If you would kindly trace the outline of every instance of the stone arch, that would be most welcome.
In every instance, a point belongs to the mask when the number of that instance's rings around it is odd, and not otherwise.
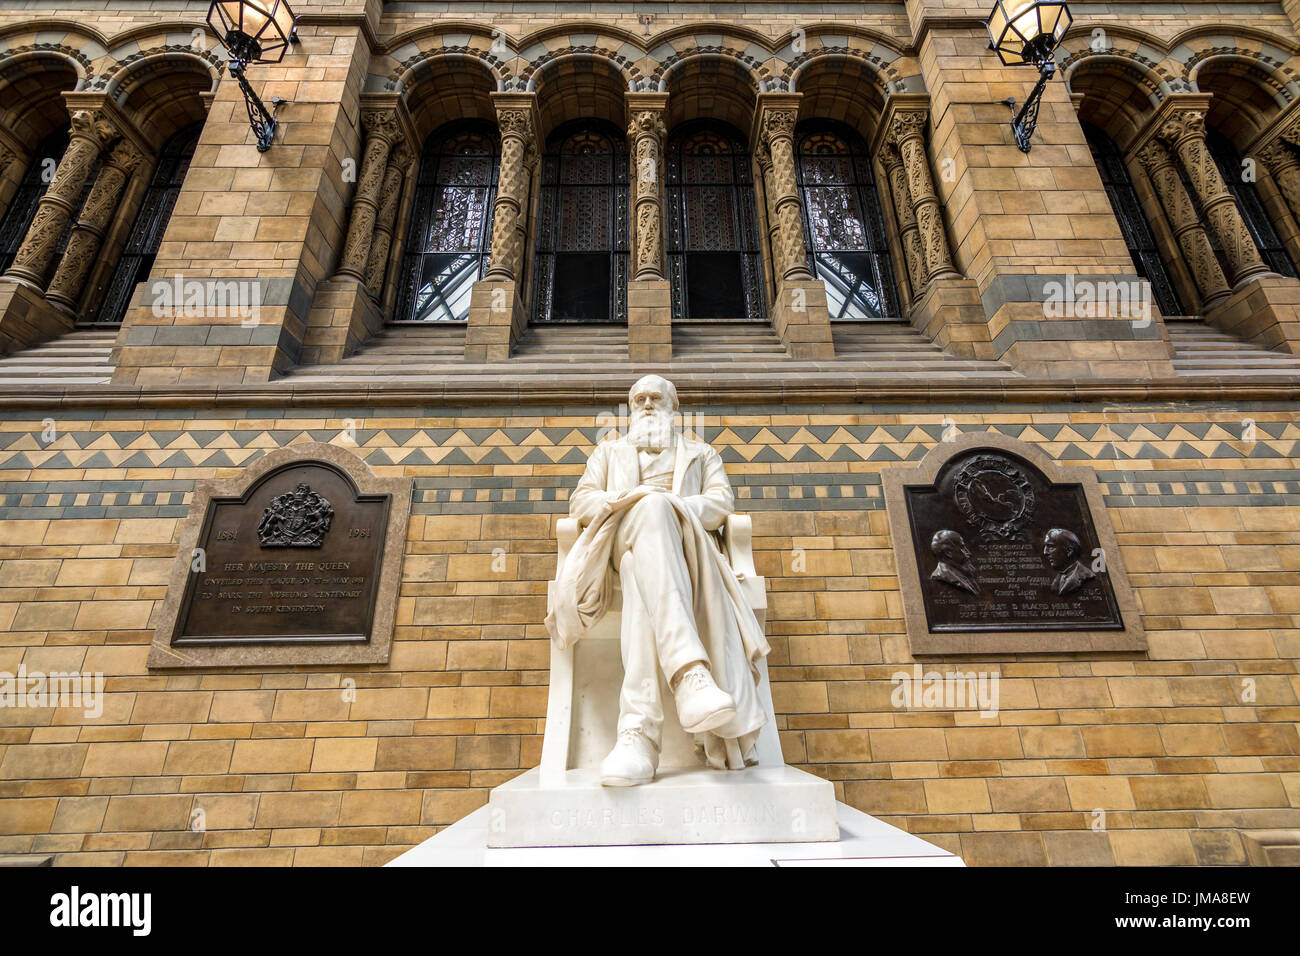
[[[613,60],[595,54],[573,53],[551,59],[527,80],[527,89],[537,94],[541,140],[545,142],[546,137],[562,123],[576,119],[597,119],[609,122],[620,128],[625,127],[626,109],[625,93],[628,89],[628,77]]]
[[[491,75],[497,91],[507,89],[513,75],[509,64],[515,60],[514,49],[505,37],[493,37],[493,32],[479,24],[452,22],[417,28],[397,36],[375,54],[365,86],[365,92],[406,92],[428,68],[429,61],[454,57],[477,62]]]
[[[925,92],[925,87],[916,58],[905,56],[891,39],[875,31],[858,29],[850,32],[842,25],[815,25],[800,34],[791,34],[776,51],[776,58],[780,65],[779,75],[783,89],[798,92],[807,71],[816,63],[827,58],[855,61],[864,65],[876,76],[876,85],[883,96],[893,92]]]
[[[1191,91],[1191,86],[1178,70],[1167,63],[1167,47],[1158,39],[1136,30],[1107,24],[1104,28],[1076,27],[1069,31],[1058,49],[1056,57],[1068,89],[1074,92],[1074,77],[1081,69],[1090,74],[1107,73],[1122,75],[1154,105],[1170,93]],[[1093,33],[1098,29],[1104,30],[1102,34]]]
[[[697,67],[703,62],[725,61],[730,63],[736,75],[744,75],[755,94],[773,87],[775,78],[769,63],[771,52],[750,46],[740,47],[723,37],[692,34],[676,38],[669,44],[663,44],[651,50],[650,55],[655,65],[651,74],[647,79],[646,88],[663,92],[672,92],[673,76],[678,76],[692,64]]]
[[[107,41],[100,33],[75,22],[55,19],[41,19],[0,27],[0,68],[34,57],[54,57],[65,61],[78,77],[77,89],[82,89],[95,71],[94,63],[107,56]]]
[[[1093,53],[1072,62],[1067,79],[1070,92],[1083,95],[1078,110],[1080,119],[1101,129],[1122,149],[1129,145],[1153,114],[1161,98],[1162,80],[1153,68],[1134,58],[1102,53]]]
[[[1251,78],[1267,90],[1281,108],[1293,100],[1300,91],[1300,46],[1289,40],[1248,27],[1211,24],[1197,27],[1178,35],[1169,45],[1167,61],[1171,68],[1178,71],[1191,90],[1204,92],[1198,79],[1210,62],[1226,59],[1235,63],[1229,70]],[[1223,72],[1225,66],[1221,62],[1213,72]]]
[[[879,70],[869,61],[859,57],[831,52],[814,57],[801,64],[795,76],[797,81],[793,91],[801,93],[799,120],[816,119],[833,120],[854,128],[869,144],[882,115],[890,87]]]
[[[605,25],[577,21],[554,26],[521,37],[518,43],[518,72],[513,89],[535,91],[539,74],[553,68],[556,63],[574,57],[604,61],[619,73],[624,89],[634,90],[643,86],[646,52],[639,39],[635,34]]]
[[[203,121],[207,113],[202,94],[211,92],[218,82],[223,65],[189,49],[170,45],[137,52],[124,59],[113,73],[103,76],[103,87],[156,150],[177,131]]]
[[[481,58],[458,52],[452,52],[423,58],[402,82],[402,95],[411,115],[417,138],[417,148],[433,133],[447,123],[459,120],[478,119],[496,122],[495,110],[491,100],[491,93],[500,89],[499,77],[488,63]]]
[[[666,120],[669,130],[686,121],[705,118],[723,121],[734,127],[747,137],[752,125],[758,95],[762,89],[760,81],[743,60],[720,54],[701,52],[681,59],[668,67],[659,83],[659,90],[670,93]]]

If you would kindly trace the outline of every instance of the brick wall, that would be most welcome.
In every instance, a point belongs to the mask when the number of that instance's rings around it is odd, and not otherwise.
[[[484,803],[489,789],[539,761],[549,652],[543,627],[545,582],[554,572],[554,524],[582,467],[564,457],[591,449],[599,408],[375,410],[72,412],[57,416],[55,442],[41,441],[43,412],[0,421],[0,671],[88,670],[106,674],[105,712],[0,709],[0,853],[54,853],[57,863],[382,863]],[[787,760],[834,781],[840,799],[962,854],[969,863],[1244,863],[1239,829],[1300,828],[1300,675],[1300,486],[1293,407],[1011,406],[983,410],[877,406],[757,406],[703,409],[703,436],[723,453],[742,511],[754,515],[756,564],[769,583],[772,688]],[[1000,674],[1001,710],[994,720],[965,709],[901,711],[891,704],[892,675],[911,666],[879,475],[892,461],[917,459],[940,440],[947,417],[962,431],[997,429],[1035,444],[1062,461],[1096,467],[1143,616],[1150,653],[927,660],[926,669],[992,670]],[[185,505],[196,478],[229,476],[270,448],[308,439],[339,441],[347,417],[358,425],[356,450],[377,473],[416,479],[392,659],[388,667],[149,673],[144,665]],[[1255,422],[1254,442],[1240,441],[1245,418]]]

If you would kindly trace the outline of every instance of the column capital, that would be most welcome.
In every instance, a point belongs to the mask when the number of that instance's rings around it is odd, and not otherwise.
[[[756,148],[761,144],[770,147],[772,135],[792,137],[803,95],[798,93],[770,92],[758,94],[750,136],[751,147]]]
[[[881,118],[869,149],[873,155],[879,153],[890,143],[896,145],[899,141],[900,124],[914,124],[919,121],[915,119],[899,119],[905,117],[919,115],[922,135],[929,117],[930,107],[930,96],[925,93],[893,93],[888,96]]]
[[[1201,113],[1202,127],[1204,116],[1209,110],[1211,95],[1202,93],[1173,93],[1165,97],[1127,148],[1127,153],[1138,155],[1143,148],[1151,139],[1163,140],[1169,135],[1176,135],[1179,128],[1186,129],[1188,123],[1195,123],[1195,119],[1188,114]],[[1165,130],[1172,121],[1176,124]]]
[[[409,112],[399,93],[363,93],[360,98],[362,115],[361,124],[368,134],[371,128],[367,125],[367,115],[372,116],[371,123],[379,123],[384,126],[384,134],[394,150],[402,143],[406,143],[418,150],[420,140]]]
[[[76,113],[89,113],[92,130],[85,130],[86,135],[95,140],[102,150],[116,139],[120,138],[130,142],[143,156],[154,156],[154,149],[148,138],[142,133],[111,97],[101,92],[65,92],[62,96],[69,115],[73,117],[72,131],[77,131]]]
[[[536,94],[524,92],[495,92],[490,94],[496,113],[498,124],[502,137],[514,136],[520,139],[528,146],[533,146],[538,142],[540,130],[540,120]]]

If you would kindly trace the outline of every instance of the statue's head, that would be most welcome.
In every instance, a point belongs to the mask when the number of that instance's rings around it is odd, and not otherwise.
[[[969,563],[971,555],[961,535],[954,531],[945,529],[936,532],[932,539],[931,548],[934,554],[944,560],[958,564]]]
[[[629,420],[628,439],[640,448],[651,450],[663,448],[674,440],[674,415],[678,407],[676,390],[672,383],[659,375],[647,375],[636,382],[629,391]]]
[[[1064,571],[1076,558],[1082,552],[1082,545],[1078,537],[1067,529],[1053,528],[1047,532],[1044,538],[1043,557],[1050,567],[1059,572]]]
[[[645,375],[633,385],[629,392],[629,407],[633,416],[648,413],[651,408],[660,414],[675,412],[678,408],[678,401],[675,386],[661,375]]]

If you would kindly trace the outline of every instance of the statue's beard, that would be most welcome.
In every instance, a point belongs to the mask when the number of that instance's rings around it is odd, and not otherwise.
[[[628,439],[638,450],[659,451],[673,443],[674,436],[674,415],[670,413],[635,414],[629,426]]]

